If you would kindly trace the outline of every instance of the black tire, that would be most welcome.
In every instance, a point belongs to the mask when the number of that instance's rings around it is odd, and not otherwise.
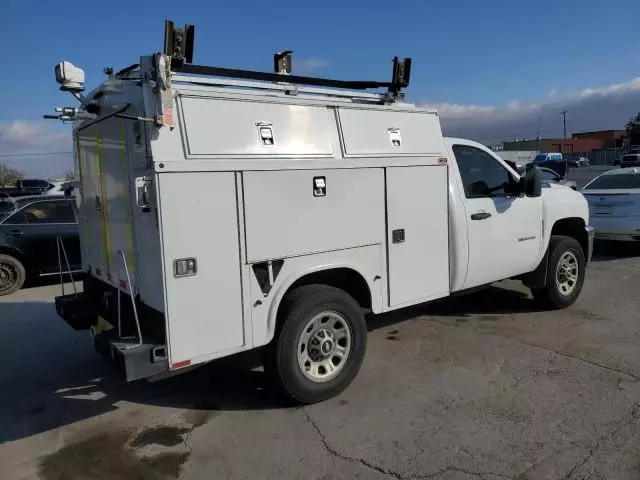
[[[348,387],[357,374],[361,366],[366,352],[367,332],[363,311],[356,301],[344,291],[327,285],[307,285],[295,289],[286,296],[281,305],[278,316],[279,328],[273,341],[266,349],[264,363],[265,372],[277,382],[286,396],[301,404],[311,404],[324,401],[337,395]],[[351,336],[350,351],[336,376],[325,381],[313,381],[307,377],[298,361],[298,346],[308,322],[324,312],[337,313],[346,323]]]
[[[21,289],[25,282],[26,278],[26,272],[22,263],[17,259],[9,255],[0,254],[0,296],[3,296],[11,294]]]
[[[549,245],[549,258],[546,283],[545,287],[537,289],[532,289],[532,293],[536,301],[543,307],[551,309],[560,309],[565,308],[573,304],[578,297],[582,289],[584,281],[586,268],[585,256],[582,248],[579,242],[575,238],[564,236],[552,236]],[[563,292],[559,284],[558,273],[559,264],[566,255],[573,256],[577,263],[577,278],[571,291],[569,292]]]

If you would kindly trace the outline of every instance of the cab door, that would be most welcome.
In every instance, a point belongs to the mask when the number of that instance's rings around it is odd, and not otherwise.
[[[515,178],[502,161],[489,151],[463,141],[459,141],[449,146],[456,160],[458,186],[463,193],[464,210],[466,215],[469,257],[466,277],[463,288],[470,288],[494,282],[532,271],[536,266],[542,240],[542,197],[533,198],[512,193]]]

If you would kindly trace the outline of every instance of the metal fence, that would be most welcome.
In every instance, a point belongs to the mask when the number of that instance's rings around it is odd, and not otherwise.
[[[570,156],[574,158],[581,157],[589,158],[591,165],[614,165],[615,162],[620,160],[623,155],[628,151],[628,149],[618,148],[613,149],[602,149],[579,153],[574,151]]]

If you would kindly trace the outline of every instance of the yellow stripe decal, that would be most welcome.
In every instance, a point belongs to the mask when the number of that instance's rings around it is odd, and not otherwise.
[[[90,257],[89,250],[89,245],[91,245],[88,234],[88,223],[86,213],[87,203],[84,197],[85,191],[84,186],[84,182],[90,180],[84,177],[83,157],[82,154],[80,136],[75,136],[76,143],[77,161],[79,177],[79,186],[81,203],[80,216],[83,226],[83,242],[81,250],[84,257],[83,261],[87,261]]]
[[[126,139],[125,120],[120,120],[120,154],[122,174],[122,179],[124,202],[124,209],[126,213],[127,256],[127,261],[130,273],[133,275],[135,269],[133,237],[132,216],[131,212],[132,206],[130,201],[128,161],[126,149]],[[128,287],[132,290],[132,285]]]
[[[111,260],[110,241],[108,223],[108,209],[106,181],[106,176],[104,170],[104,164],[101,149],[101,138],[99,133],[96,133],[96,140],[97,158],[100,183],[100,211],[102,220],[103,246],[104,257],[106,261],[107,274],[111,272]]]

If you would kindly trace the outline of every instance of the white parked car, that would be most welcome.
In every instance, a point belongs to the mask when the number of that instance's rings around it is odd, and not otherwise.
[[[595,229],[596,239],[620,240],[629,241],[640,241],[640,167],[630,167],[610,170],[600,175],[587,184],[582,191],[589,203],[591,224]]]
[[[43,192],[42,195],[49,196],[61,196],[65,195],[65,190],[68,189],[72,190],[77,187],[79,182],[75,180],[69,181],[62,181],[52,182],[52,186],[48,189]]]

